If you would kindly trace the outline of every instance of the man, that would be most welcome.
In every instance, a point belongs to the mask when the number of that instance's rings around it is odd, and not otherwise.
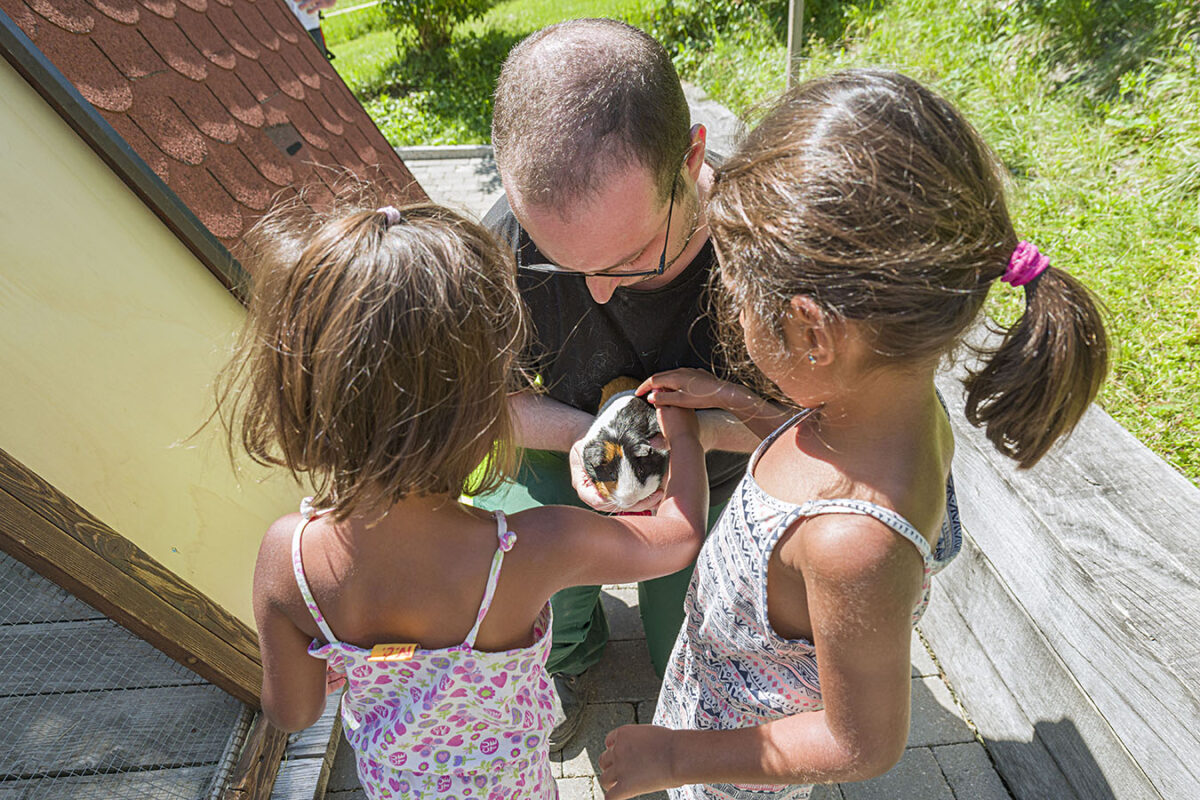
[[[516,394],[511,400],[526,461],[514,484],[475,503],[512,513],[537,504],[585,504],[602,511],[612,511],[581,470],[580,442],[595,417],[602,387],[617,376],[642,378],[677,366],[719,371],[723,365],[714,355],[715,325],[704,301],[706,284],[716,264],[703,209],[713,174],[705,158],[705,127],[692,125],[680,81],[665,50],[654,39],[626,24],[606,19],[579,19],[557,24],[530,35],[511,51],[498,80],[492,134],[496,161],[506,192],[483,220],[517,255],[519,284],[535,325],[534,365],[545,392]],[[609,634],[597,586],[568,589],[554,597],[553,647],[548,668],[554,676],[565,718],[551,737],[551,750],[560,749],[575,731],[585,697],[579,677],[600,658]],[[730,415],[711,410],[699,412],[711,487],[710,527],[728,498],[758,440]],[[639,586],[639,602],[652,661],[660,677],[682,621],[689,569]],[[636,508],[651,508],[662,499],[658,491]]]

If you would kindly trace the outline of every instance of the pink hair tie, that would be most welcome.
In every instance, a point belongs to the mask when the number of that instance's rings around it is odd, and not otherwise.
[[[1015,287],[1023,286],[1031,282],[1044,272],[1049,266],[1049,258],[1039,252],[1036,246],[1030,242],[1022,241],[1017,245],[1011,256],[1006,270],[1001,280]]]
[[[377,213],[383,214],[385,218],[387,227],[397,225],[404,221],[404,218],[400,211],[393,206],[389,205],[377,209]]]

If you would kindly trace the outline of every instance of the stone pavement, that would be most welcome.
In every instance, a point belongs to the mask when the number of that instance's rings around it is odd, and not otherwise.
[[[1011,800],[983,746],[979,743],[922,640],[913,634],[912,715],[908,746],[900,763],[885,775],[867,782],[817,787],[812,800]],[[637,592],[635,586],[607,586],[602,596],[613,633],[603,660],[590,671],[593,694],[577,737],[563,752],[553,755],[553,767],[562,800],[603,800],[596,776],[606,734],[620,724],[651,722],[659,686],[649,659],[637,606]],[[432,199],[480,219],[502,191],[489,146],[467,146],[450,148],[401,148],[399,154]],[[694,121],[704,122],[709,130],[709,146],[718,153],[729,154],[742,127],[734,116],[694,87],[685,87]],[[339,748],[325,795],[332,800],[364,800],[348,745]],[[665,792],[647,797],[665,799]]]

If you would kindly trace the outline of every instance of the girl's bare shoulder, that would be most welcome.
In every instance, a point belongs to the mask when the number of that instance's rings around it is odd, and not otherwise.
[[[786,566],[803,574],[808,581],[824,581],[846,583],[875,582],[888,575],[900,574],[909,577],[921,574],[922,560],[919,551],[907,540],[884,522],[865,514],[823,514],[801,519],[778,548],[779,559]]]

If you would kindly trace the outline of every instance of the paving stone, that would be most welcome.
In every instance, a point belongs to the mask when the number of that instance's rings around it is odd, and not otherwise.
[[[332,767],[328,784],[327,792],[361,790],[360,782],[357,775],[354,754],[352,748],[343,735],[340,741]]]
[[[933,747],[933,753],[957,800],[1011,800],[1011,796],[1005,788],[983,746],[976,742]]]
[[[906,750],[900,762],[888,772],[877,778],[861,782],[839,784],[844,800],[956,800],[930,748],[914,747]]]
[[[652,724],[657,702],[657,697],[640,702],[636,706],[637,723],[641,724]]]
[[[593,703],[586,706],[578,733],[561,753],[562,776],[566,778],[579,777],[590,777],[599,773],[598,762],[604,748],[604,740],[610,731],[622,725],[634,723],[634,709],[631,703]]]
[[[945,683],[938,678],[913,678],[912,682],[911,697],[912,712],[908,746],[913,747],[962,743],[975,741],[974,735],[962,717]]]
[[[593,700],[599,702],[625,701],[634,703],[658,697],[660,682],[654,672],[644,639],[621,641],[610,641],[600,662],[589,670],[588,675],[591,682]]]
[[[910,649],[912,665],[912,677],[939,677],[939,671],[935,662],[928,649],[916,631],[914,629]]]
[[[352,790],[335,791],[327,790],[324,796],[330,800],[368,800],[364,790],[360,787]]]
[[[646,638],[638,609],[638,593],[636,588],[630,589],[622,589],[604,589],[601,594],[601,599],[610,627],[610,641],[615,641]]]
[[[577,777],[573,778],[562,778],[557,780],[559,800],[592,800],[603,797],[602,793],[593,792],[594,779],[589,777]]]
[[[409,159],[404,162],[432,201],[456,209],[478,220],[485,214],[502,192],[502,186],[493,160],[490,156],[450,159]]]
[[[840,788],[838,784],[826,784],[815,786],[809,800],[845,800]]]

